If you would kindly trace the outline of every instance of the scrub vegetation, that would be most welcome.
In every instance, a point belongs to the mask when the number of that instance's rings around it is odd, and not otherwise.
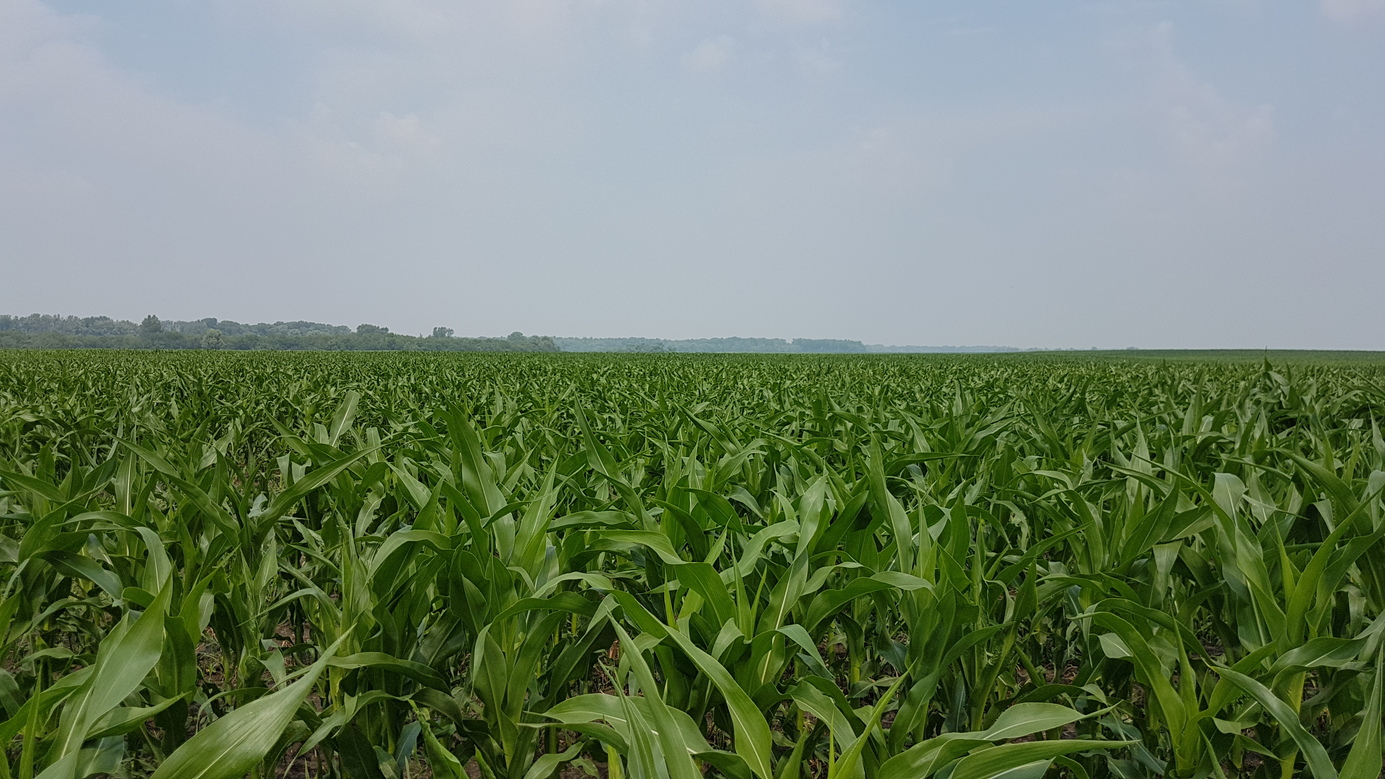
[[[0,778],[316,776],[362,778],[579,776],[764,779],[1305,776],[1374,779],[1381,775],[1385,539],[1385,366],[1365,359],[1329,365],[1072,356],[784,356],[45,352],[0,352],[0,657]]]

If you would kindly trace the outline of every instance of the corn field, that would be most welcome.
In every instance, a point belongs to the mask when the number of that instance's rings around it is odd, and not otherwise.
[[[1170,361],[1085,357],[808,357],[0,352],[0,779],[307,777],[543,779],[547,777],[794,779],[1289,777],[1375,779],[1381,775],[1385,621],[1385,364]]]

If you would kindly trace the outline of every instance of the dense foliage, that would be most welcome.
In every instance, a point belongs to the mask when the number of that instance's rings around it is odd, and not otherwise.
[[[247,324],[213,318],[194,320],[162,320],[154,315],[149,315],[140,323],[103,316],[80,317],[69,315],[51,315],[34,313],[26,316],[0,315],[0,331],[34,334],[46,333],[83,336],[134,336],[163,332],[200,336],[213,328],[227,336],[251,335],[270,336],[345,335],[353,332],[351,327],[304,321]]]
[[[187,321],[162,321],[152,314],[139,323],[102,316],[83,317],[34,314],[26,316],[0,315],[0,349],[155,349],[354,351],[438,351],[459,352],[492,351],[554,352],[559,350],[548,336],[529,336],[516,332],[505,338],[485,337],[454,337],[452,329],[437,326],[430,337],[391,333],[388,328],[364,323],[355,328],[303,321],[248,324],[212,318]]]
[[[856,340],[798,338],[794,339],[733,337],[686,339],[667,339],[636,337],[615,338],[567,337],[554,337],[558,350],[566,352],[715,353],[849,354],[858,353],[1006,352],[1019,351],[1013,347],[891,346],[864,343]]]
[[[675,352],[698,353],[865,353],[869,348],[863,343],[855,340],[754,338],[736,337],[691,339],[680,340],[636,337],[618,338],[577,338],[562,337],[554,339],[560,350],[567,352]]]
[[[575,776],[788,778],[1313,776],[1370,779],[1380,776],[1385,582],[1384,368],[1377,364],[1283,365],[1044,357],[806,357],[0,352],[0,727],[0,777],[301,775],[358,777]]]

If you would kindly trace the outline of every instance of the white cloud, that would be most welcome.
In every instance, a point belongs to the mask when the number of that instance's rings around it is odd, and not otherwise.
[[[405,160],[396,151],[388,136],[391,130],[407,134],[407,125],[400,128],[398,120],[391,122],[393,115],[385,114],[365,126],[345,120],[324,103],[317,103],[304,119],[293,123],[304,155],[318,173],[335,184],[349,186],[378,193],[387,188],[405,169]],[[361,140],[367,135],[371,136],[371,143]]]
[[[1171,151],[1180,162],[1213,177],[1225,177],[1231,168],[1258,159],[1274,145],[1276,135],[1273,106],[1266,104],[1246,104],[1224,96],[1214,84],[1203,79],[1175,52],[1172,42],[1173,25],[1165,21],[1155,27],[1108,41],[1108,47],[1140,70],[1148,69],[1153,79],[1152,109],[1158,116]]]
[[[1234,165],[1256,156],[1271,146],[1275,138],[1274,112],[1271,106],[1240,107],[1229,104],[1208,84],[1185,84],[1185,93],[1166,109],[1165,115],[1168,131],[1180,157],[1198,166],[1211,169]]]
[[[348,34],[359,39],[375,39],[424,40],[445,36],[467,21],[466,7],[462,3],[451,6],[425,0],[395,0],[385,3],[362,0],[216,0],[218,12],[225,23],[251,28],[273,27],[281,30],[310,31],[318,35]]]
[[[11,60],[27,53],[35,47],[50,44],[64,39],[80,37],[96,28],[100,24],[94,17],[67,15],[59,15],[50,8],[37,0],[7,0],[0,3],[0,58]]]
[[[799,69],[804,73],[820,75],[834,73],[841,69],[842,61],[831,54],[831,48],[827,40],[823,40],[819,46],[810,48],[802,48],[797,51],[796,58]]]
[[[358,43],[454,44],[461,39],[476,44],[494,44],[505,38],[512,47],[518,41],[547,44],[605,27],[636,43],[669,13],[672,5],[661,0],[506,0],[502,2],[458,2],[451,0],[262,0],[215,0],[223,21],[245,27],[282,33],[286,28],[316,37],[345,39]]]
[[[410,193],[427,170],[455,164],[456,159],[449,159],[439,129],[415,113],[399,115],[383,110],[372,118],[359,117],[355,111],[341,112],[319,101],[303,119],[290,123],[297,141],[294,147],[321,180],[353,197],[367,196],[376,199],[392,199]]]
[[[416,113],[410,113],[399,117],[384,110],[374,122],[375,134],[384,142],[400,148],[419,149],[436,148],[440,143],[440,139],[429,131]]]
[[[1350,21],[1370,17],[1385,18],[1385,0],[1321,0],[1320,6],[1324,15],[1331,19],[1339,21]]]
[[[719,69],[729,63],[734,57],[734,51],[735,41],[729,36],[724,35],[704,40],[691,51],[683,56],[682,61],[685,67],[695,72],[705,72]]]
[[[946,34],[950,37],[957,38],[975,38],[985,36],[993,35],[996,31],[994,27],[986,26],[959,26],[948,29]]]
[[[62,16],[31,0],[11,0],[0,4],[0,113],[11,120],[0,125],[0,149],[28,149],[22,164],[30,168],[50,167],[98,187],[130,180],[147,180],[161,170],[197,175],[213,172],[241,174],[246,160],[263,159],[265,137],[226,118],[213,106],[179,103],[151,91],[146,78],[114,67],[86,37],[95,24],[90,18]],[[11,141],[2,133],[19,132]]]
[[[779,21],[797,24],[817,24],[836,20],[842,18],[844,0],[757,0],[758,7],[763,14]]]

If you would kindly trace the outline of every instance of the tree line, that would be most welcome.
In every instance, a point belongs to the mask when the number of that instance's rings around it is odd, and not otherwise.
[[[567,352],[668,352],[715,353],[867,353],[867,346],[860,341],[832,339],[795,339],[728,337],[678,340],[636,337],[614,338],[560,338],[553,339],[560,350]]]
[[[364,323],[354,328],[303,321],[248,324],[213,318],[185,321],[165,321],[151,314],[138,323],[103,316],[85,317],[33,314],[26,316],[0,315],[0,348],[47,348],[284,350],[330,351],[485,351],[558,352],[552,337],[530,336],[517,332],[505,337],[456,337],[452,328],[435,327],[429,337],[392,333],[387,327]]]

